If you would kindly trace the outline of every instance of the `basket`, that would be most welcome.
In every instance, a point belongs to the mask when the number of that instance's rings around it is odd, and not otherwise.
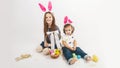
[[[61,51],[57,49],[56,49],[51,53],[50,54],[51,58],[55,59],[59,57],[61,53]]]

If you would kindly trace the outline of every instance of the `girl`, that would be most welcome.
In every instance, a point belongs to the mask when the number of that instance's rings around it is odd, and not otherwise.
[[[59,26],[56,26],[55,22],[55,18],[53,14],[52,13],[48,11],[48,13],[47,11],[44,15],[44,40],[37,49],[37,51],[41,52],[44,47],[46,50],[50,50],[48,49],[51,48],[51,42],[52,42],[50,38],[50,36],[51,34],[46,33],[49,32],[58,31],[58,36],[60,40],[60,31],[58,27]],[[55,46],[54,44],[55,48],[57,48],[56,43]],[[54,40],[55,40],[55,39],[54,38]]]
[[[63,53],[64,56],[70,65],[75,63],[77,60],[77,58],[73,57],[73,53],[76,53],[74,54],[79,55],[87,61],[90,61],[91,59],[91,57],[86,54],[88,53],[86,53],[81,49],[79,48],[81,47],[77,47],[77,43],[73,35],[72,35],[74,31],[74,27],[70,24],[66,24],[65,26],[64,24],[64,29],[63,30],[65,34],[65,36],[63,36],[62,41],[62,45],[63,43],[64,47],[62,47]]]
[[[46,10],[45,6],[44,6],[40,3],[38,4],[42,11],[45,12],[44,17],[44,42],[41,43],[39,47],[38,46],[36,50],[38,51],[36,52],[41,52],[43,48],[45,48],[43,52],[44,54],[48,54],[49,53],[49,49],[50,47],[53,51],[55,47],[56,48],[58,47],[60,50],[60,41],[59,43],[60,35],[60,31],[58,27],[57,27],[55,23],[55,19],[54,15],[50,12],[52,9],[52,4],[50,0],[48,3],[48,12],[46,12]],[[57,47],[56,46],[57,44]]]

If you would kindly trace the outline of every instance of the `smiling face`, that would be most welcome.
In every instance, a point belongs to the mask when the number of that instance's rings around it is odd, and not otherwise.
[[[70,24],[66,24],[65,26],[64,24],[64,29],[63,30],[66,35],[71,35],[74,31],[74,27]]]
[[[47,13],[45,19],[46,17],[46,23],[50,26],[51,26],[53,19],[52,15],[49,13]]]
[[[44,22],[43,20],[44,24],[44,36],[46,37],[47,36],[46,32],[48,31],[48,28],[51,28],[51,31],[57,30],[55,29],[56,27],[55,22],[55,18],[52,12],[45,12],[44,17]]]
[[[65,34],[67,35],[71,35],[73,30],[74,29],[70,26],[69,26],[65,27],[64,31],[65,29]]]

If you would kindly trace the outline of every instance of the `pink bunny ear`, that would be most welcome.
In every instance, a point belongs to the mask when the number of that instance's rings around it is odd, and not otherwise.
[[[72,22],[69,18],[68,21],[69,23],[73,23]]]
[[[48,3],[48,10],[51,11],[52,9],[52,4],[50,0]]]
[[[64,19],[64,24],[68,23],[67,22],[68,18],[66,15]]]
[[[47,11],[46,10],[46,8],[40,3],[38,4],[43,12]]]

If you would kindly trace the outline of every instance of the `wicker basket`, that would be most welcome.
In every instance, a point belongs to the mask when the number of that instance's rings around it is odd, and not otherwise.
[[[51,54],[50,53],[51,58],[55,59],[59,57],[61,55],[61,51],[59,50],[57,50],[57,55],[56,53],[56,52],[55,52]],[[56,50],[55,49],[55,51],[56,51]]]
[[[50,54],[51,58],[55,59],[59,57],[61,55],[59,54],[60,55],[53,54],[55,55],[51,55]]]

